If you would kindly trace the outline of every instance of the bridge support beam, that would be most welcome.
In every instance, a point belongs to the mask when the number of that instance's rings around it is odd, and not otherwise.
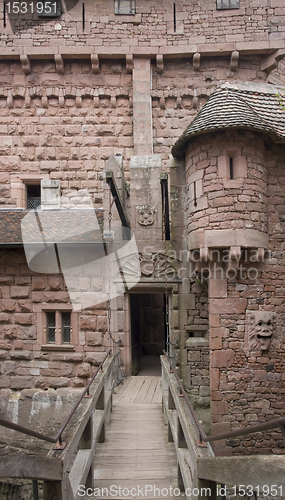
[[[62,494],[62,485],[61,481],[44,481],[43,486],[43,500],[61,500],[63,499]]]

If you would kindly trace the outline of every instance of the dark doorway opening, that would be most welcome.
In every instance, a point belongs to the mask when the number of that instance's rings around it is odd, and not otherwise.
[[[160,356],[165,348],[166,344],[165,304],[165,296],[161,293],[149,293],[147,294],[131,294],[130,298],[131,308],[131,333],[132,355],[132,375],[142,374],[147,375],[159,374],[160,364]]]

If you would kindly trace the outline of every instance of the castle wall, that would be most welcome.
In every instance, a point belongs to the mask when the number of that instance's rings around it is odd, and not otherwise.
[[[274,43],[285,32],[279,21],[284,18],[284,7],[281,0],[260,1],[256,0],[247,5],[245,2],[240,2],[240,8],[231,10],[216,10],[216,0],[205,0],[201,2],[192,2],[190,10],[188,1],[182,0],[176,3],[176,14],[174,19],[173,2],[167,1],[160,4],[155,0],[136,0],[136,15],[130,16],[115,15],[113,0],[95,2],[85,1],[85,15],[83,21],[82,14],[82,2],[78,2],[68,13],[55,22],[61,25],[56,28],[41,19],[34,22],[23,16],[11,16],[12,23],[15,33],[13,34],[8,19],[1,38],[2,45],[27,48],[32,46],[43,47],[56,44],[69,48],[78,45],[89,45],[103,51],[104,46],[113,45],[118,48],[125,45],[133,49],[140,47],[151,53],[152,47],[157,46],[162,48],[189,43],[189,38],[191,44],[230,44],[237,41],[241,47],[250,42],[260,46],[270,40]],[[3,23],[3,10],[1,10],[0,22]],[[25,33],[24,28],[29,29]]]

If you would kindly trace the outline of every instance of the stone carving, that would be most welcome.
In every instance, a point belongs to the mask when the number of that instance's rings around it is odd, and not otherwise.
[[[154,254],[142,254],[140,258],[141,264],[141,272],[142,276],[156,278],[160,278],[164,279],[167,277],[168,280],[172,280],[177,278],[177,271],[173,264],[174,259],[167,256],[166,259],[164,251],[159,251]],[[174,262],[177,264],[177,261]]]
[[[139,218],[138,219],[139,224],[146,226],[150,225],[154,223],[155,211],[155,207],[147,206],[139,206],[141,207],[137,207],[138,213]]]
[[[273,345],[275,342],[277,331],[277,314],[269,311],[251,311],[248,316],[248,346],[250,351],[267,351],[271,345]]]

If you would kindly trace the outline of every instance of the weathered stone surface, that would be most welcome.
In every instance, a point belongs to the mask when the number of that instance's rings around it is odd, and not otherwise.
[[[247,306],[247,299],[241,298],[226,298],[222,299],[211,299],[209,302],[209,312],[215,314],[219,313],[220,314],[237,314],[244,313]]]
[[[91,369],[90,364],[88,363],[83,363],[77,367],[76,374],[77,377],[81,377],[86,378],[90,377]]]
[[[10,379],[10,385],[11,389],[15,389],[20,390],[18,389],[32,388],[34,384],[33,381],[33,377],[31,376],[11,376]]]
[[[19,350],[13,351],[14,350],[10,351],[10,355],[11,359],[23,359],[28,360],[32,359],[32,351],[22,350],[17,351]]]
[[[85,330],[92,330],[93,332],[96,331],[97,323],[97,317],[95,316],[89,316],[85,315],[87,316],[81,316],[80,319],[80,329]]]
[[[217,368],[227,367],[225,368],[231,367],[235,357],[235,353],[233,349],[229,349],[225,350],[219,350],[212,353],[211,358],[211,363],[212,367]]]
[[[86,341],[87,345],[92,346],[97,346],[102,345],[102,333],[100,332],[87,332],[86,335]]]

